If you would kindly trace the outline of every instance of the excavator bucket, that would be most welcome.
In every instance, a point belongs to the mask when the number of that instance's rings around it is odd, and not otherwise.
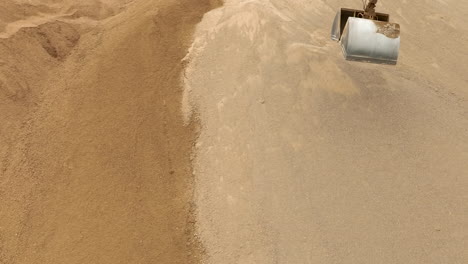
[[[360,10],[348,9],[343,8],[337,14],[334,20],[331,33],[331,39],[340,42],[344,56],[347,60],[370,62],[374,63],[395,65],[397,63],[400,44],[400,26],[395,23],[389,23],[389,14],[376,13],[376,20],[361,18],[364,11]]]

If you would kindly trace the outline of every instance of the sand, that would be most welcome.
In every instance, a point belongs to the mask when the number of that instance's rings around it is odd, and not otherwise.
[[[468,2],[450,0],[426,1],[379,1],[377,11],[390,13],[391,20],[401,25],[401,50],[397,67],[344,61],[339,45],[328,38],[335,12],[341,7],[359,8],[361,0],[226,0],[224,4],[213,0],[14,0],[0,2],[0,264],[41,263],[240,263],[415,263],[419,264],[466,263],[468,256],[468,65],[467,33]]]
[[[391,21],[400,23],[402,29],[400,58],[397,66],[386,66],[344,61],[338,44],[329,40],[330,28],[336,11],[341,7],[359,8],[361,1],[336,1],[274,0],[242,1],[230,0],[220,9],[211,11],[197,28],[196,40],[191,50],[191,62],[186,72],[186,117],[190,116],[192,106],[199,114],[203,128],[197,143],[196,175],[197,227],[209,257],[207,263],[435,263],[465,263],[468,259],[468,81],[468,60],[466,18],[468,14],[468,4],[456,1],[379,1],[378,11],[391,13]]]
[[[137,1],[124,5],[123,1],[89,1],[76,4],[71,1],[30,1],[22,6],[20,2],[3,4],[18,10],[1,17],[4,28],[0,41],[1,66],[0,107],[1,116],[0,151],[0,263],[198,263],[203,249],[195,238],[192,211],[193,182],[191,161],[192,149],[197,132],[197,122],[184,123],[181,110],[183,60],[190,45],[194,28],[205,12],[218,5],[212,1]]]

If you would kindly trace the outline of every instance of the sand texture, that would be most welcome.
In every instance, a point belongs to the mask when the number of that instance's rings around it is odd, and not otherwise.
[[[338,44],[330,40],[330,28],[336,12],[340,7],[359,8],[362,1],[350,0],[189,0],[0,0],[0,264],[148,263],[265,264],[276,263],[381,264],[468,264],[468,31],[468,2],[451,0],[379,0],[376,11],[390,14],[390,20],[401,25],[400,57],[396,67],[345,61]]]
[[[392,21],[401,24],[401,48],[398,66],[386,66],[344,61],[338,44],[330,40],[330,29],[336,11],[341,7],[360,8],[360,1],[259,0],[247,1],[228,0],[222,8],[210,12],[198,27],[186,76],[186,97],[185,114],[189,117],[191,107],[198,110],[203,129],[197,143],[196,173],[198,216],[197,226],[209,256],[209,263],[369,263],[416,263],[420,264],[467,263],[468,257],[468,50],[467,26],[468,3],[456,1],[379,1],[377,11],[390,13]]]
[[[90,5],[79,8],[61,1],[43,1],[41,5],[26,7],[14,4],[6,4],[29,10],[34,14],[17,13],[25,17],[2,17],[8,28],[18,28],[2,34],[0,49],[1,56],[0,95],[0,263],[195,263],[199,261],[202,250],[194,235],[192,198],[193,194],[191,152],[197,129],[197,121],[184,124],[180,106],[183,88],[180,77],[184,66],[181,60],[186,56],[195,26],[206,12],[216,5],[208,1],[138,1],[122,7],[117,1],[108,4],[113,8],[104,8],[107,2],[90,1]],[[45,22],[32,26],[37,20],[31,23],[17,22],[37,15],[36,8]],[[62,12],[70,14],[72,21],[54,18]],[[94,19],[91,25],[70,13]]]

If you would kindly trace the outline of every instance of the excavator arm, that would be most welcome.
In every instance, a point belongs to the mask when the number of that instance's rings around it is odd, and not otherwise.
[[[364,3],[364,18],[370,19],[374,20],[376,16],[375,8],[378,0],[371,0],[367,1],[367,5],[365,1]]]

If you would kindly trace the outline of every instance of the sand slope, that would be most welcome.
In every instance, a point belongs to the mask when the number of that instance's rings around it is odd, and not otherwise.
[[[0,106],[1,114],[0,157],[0,263],[195,263],[199,261],[201,249],[193,234],[191,152],[197,126],[194,122],[184,125],[180,109],[182,89],[180,76],[184,65],[180,62],[185,56],[190,45],[194,25],[200,21],[204,13],[217,5],[212,1],[137,1],[126,6],[122,5],[125,1],[89,1],[76,4],[71,1],[30,1],[26,4],[17,3],[5,4],[18,10],[1,19],[6,25],[0,44],[2,59]]]
[[[227,0],[222,8],[207,12],[220,4],[213,0],[137,0],[17,0],[0,2],[0,263],[201,263],[292,263],[465,263],[468,258],[468,96],[467,3],[453,0],[423,1],[379,1],[379,11],[391,13],[391,19],[402,24],[402,43],[399,64],[393,67],[343,61],[339,46],[329,40],[329,31],[335,12],[341,7],[359,7],[360,0]]]
[[[402,27],[402,42],[400,62],[396,67],[347,62],[343,60],[339,46],[329,40],[329,31],[335,12],[341,7],[359,7],[361,1],[327,1],[283,0],[241,1],[227,1],[223,8],[209,13],[197,30],[197,38],[191,53],[192,62],[186,73],[187,101],[200,112],[203,129],[197,144],[197,194],[199,231],[212,263],[465,263],[467,259],[468,227],[468,82],[466,75],[468,64],[466,19],[468,4],[457,1],[379,1],[379,10],[390,14]],[[190,116],[190,104],[186,103],[186,114]]]

